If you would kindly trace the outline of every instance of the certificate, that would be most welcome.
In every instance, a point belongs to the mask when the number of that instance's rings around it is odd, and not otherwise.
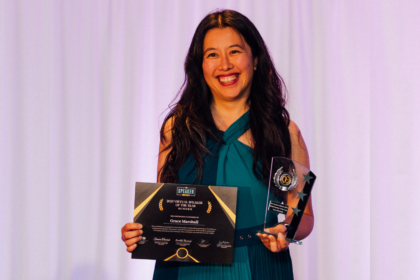
[[[135,198],[134,222],[143,224],[143,236],[132,254],[132,258],[139,259],[149,259],[169,261],[205,263],[220,263],[231,264],[233,256],[234,236],[236,216],[237,188],[232,187],[189,185],[162,183],[136,183]]]

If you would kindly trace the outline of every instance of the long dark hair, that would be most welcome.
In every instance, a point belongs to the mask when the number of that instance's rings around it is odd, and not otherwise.
[[[212,99],[212,94],[204,78],[202,67],[203,57],[203,44],[206,33],[211,29],[216,28],[232,27],[239,32],[251,49],[254,58],[258,56],[257,69],[254,73],[249,99],[250,103],[250,112],[249,119],[251,132],[254,140],[253,159],[253,173],[261,180],[267,184],[270,170],[271,157],[276,156],[291,157],[291,144],[288,126],[290,121],[288,112],[285,107],[286,92],[284,82],[276,70],[263,39],[253,23],[246,17],[238,12],[230,10],[223,10],[209,14],[201,21],[196,30],[185,61],[185,79],[180,91],[181,95],[179,101],[174,105],[164,121],[160,134],[161,142],[166,143],[164,125],[172,118],[172,140],[165,150],[171,149],[159,174],[162,182],[178,182],[178,172],[190,154],[194,157],[198,171],[197,179],[201,182],[203,163],[203,153],[210,153],[206,147],[206,137],[219,139],[212,131],[218,131],[212,117],[209,105]]]

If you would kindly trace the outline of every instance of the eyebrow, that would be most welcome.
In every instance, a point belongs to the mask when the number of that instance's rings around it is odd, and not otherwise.
[[[244,50],[244,47],[238,44],[235,44],[228,47],[229,48],[238,47]],[[218,50],[215,48],[208,48],[204,51],[203,55],[204,54],[209,51],[212,50]]]

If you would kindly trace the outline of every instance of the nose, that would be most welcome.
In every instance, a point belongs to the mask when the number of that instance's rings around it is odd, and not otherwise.
[[[228,56],[227,55],[223,55],[221,58],[220,65],[220,70],[228,71],[229,70],[233,68],[233,66]]]

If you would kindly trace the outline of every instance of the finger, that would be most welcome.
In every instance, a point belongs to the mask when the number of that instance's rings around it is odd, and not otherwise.
[[[268,242],[260,237],[262,244],[266,247],[268,248],[266,249],[269,249],[268,246],[269,248],[270,242]]]
[[[270,245],[270,241],[268,238],[266,239],[261,240],[265,247],[266,246],[269,250],[270,248],[269,249]]]
[[[129,247],[127,247],[127,252],[132,252],[137,246],[137,244],[135,244]]]
[[[277,239],[272,236],[269,236],[270,243],[269,244],[269,250],[273,252],[277,252],[281,249],[278,248]]]
[[[129,239],[125,241],[126,246],[129,247],[134,244],[135,244],[143,238],[140,236],[138,237]]]
[[[268,235],[264,234],[263,233],[260,237],[261,241],[264,243],[269,244],[270,240],[269,241]]]
[[[134,230],[139,230],[143,228],[143,226],[141,224],[137,223],[127,223],[126,226],[125,224],[121,230],[122,234],[123,233],[127,231]]]
[[[255,234],[258,236],[263,243],[265,242],[267,238],[264,238],[262,234],[260,233]]]
[[[290,242],[287,241],[284,235],[280,233],[278,236],[277,240],[278,244],[280,250],[286,250],[288,247],[290,243]]]
[[[271,228],[267,228],[263,231],[271,233],[276,235],[281,232],[282,233],[283,233],[287,232],[287,228],[282,224],[280,224],[276,226]]]
[[[257,235],[265,246],[271,251],[276,252],[278,252],[279,249],[275,247],[275,245],[271,243],[276,242],[277,242],[277,236],[267,234],[263,234],[259,233]]]
[[[279,232],[283,233],[284,235],[287,231],[287,229],[285,225],[279,225],[280,227],[279,228]]]
[[[122,240],[128,240],[128,239],[140,236],[144,233],[143,232],[142,230],[137,230],[133,231],[130,231],[123,233],[123,237],[124,239]]]

